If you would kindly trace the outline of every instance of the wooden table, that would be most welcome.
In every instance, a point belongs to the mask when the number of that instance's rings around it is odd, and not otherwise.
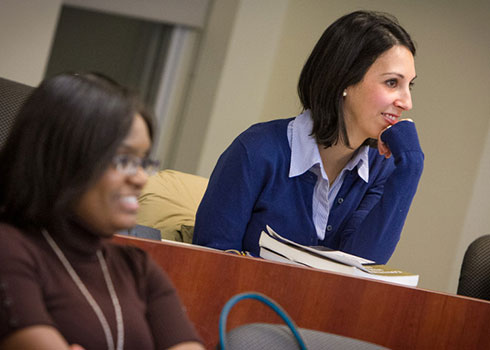
[[[208,349],[213,349],[218,341],[218,323],[220,311],[226,302],[237,293],[252,291],[263,293],[278,302],[289,314],[299,327],[318,330],[368,341],[394,349],[490,349],[490,302],[481,300],[327,272],[313,269],[240,256],[195,246],[147,240],[124,236],[117,236],[113,239],[118,243],[135,245],[147,251],[167,273],[175,285],[191,319],[202,337]],[[228,317],[228,329],[250,322],[284,323],[271,309],[255,300],[243,300],[234,306]]]

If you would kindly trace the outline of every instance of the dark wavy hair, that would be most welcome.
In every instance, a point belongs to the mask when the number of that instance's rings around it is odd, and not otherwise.
[[[369,68],[381,54],[396,45],[406,46],[415,57],[416,49],[409,35],[400,25],[395,17],[385,13],[366,11],[356,11],[341,17],[327,28],[315,46],[303,68],[298,82],[298,93],[304,109],[310,109],[313,122],[312,132],[318,144],[328,147],[341,141],[350,147],[343,112],[343,99],[342,94],[344,89],[361,81]],[[371,146],[375,146],[375,140],[366,140]]]
[[[36,88],[21,108],[7,140],[0,154],[0,163],[2,167],[0,174],[0,218],[19,227],[50,227],[65,220],[72,215],[73,208],[79,198],[92,184],[98,180],[109,165],[119,146],[128,133],[135,115],[140,114],[146,122],[152,139],[152,117],[135,94],[109,78],[97,73],[64,73],[45,80]]]

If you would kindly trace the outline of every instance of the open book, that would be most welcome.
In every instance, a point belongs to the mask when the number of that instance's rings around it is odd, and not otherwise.
[[[267,232],[262,231],[259,242],[260,250],[260,256],[265,259],[281,262],[303,265],[324,270],[373,279],[410,286],[417,286],[419,277],[418,275],[391,268],[385,265],[377,265],[372,261],[336,250],[332,250],[325,247],[316,247],[305,246],[292,241],[285,238],[276,233],[273,229],[267,226]]]

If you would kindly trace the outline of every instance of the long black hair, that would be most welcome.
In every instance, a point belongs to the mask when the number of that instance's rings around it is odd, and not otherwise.
[[[415,46],[409,35],[401,26],[395,17],[385,13],[366,11],[356,11],[340,18],[327,28],[315,46],[302,70],[298,85],[298,93],[304,109],[310,109],[313,122],[313,128],[312,132],[318,144],[328,147],[341,141],[349,147],[349,141],[344,120],[342,92],[349,86],[360,82],[369,68],[380,55],[396,45],[402,45],[409,49],[414,56],[416,51]]]
[[[128,133],[136,114],[140,114],[147,123],[151,139],[152,135],[152,118],[136,95],[109,78],[95,73],[64,73],[45,80],[36,88],[21,108],[7,140],[0,154],[0,163],[2,167],[0,174],[0,218],[19,227],[49,227],[69,217],[78,198],[98,179],[109,165],[119,146]]]

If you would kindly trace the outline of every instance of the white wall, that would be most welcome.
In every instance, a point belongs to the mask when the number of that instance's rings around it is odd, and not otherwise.
[[[209,0],[115,0],[62,0],[64,4],[118,14],[137,17],[154,21],[175,23],[186,26],[197,27],[202,27],[205,22]]]
[[[456,292],[459,273],[461,266],[462,259],[466,250],[470,243],[480,236],[490,234],[490,128],[488,130],[476,178],[474,182],[469,204],[467,209],[467,213],[463,223],[462,233],[457,241],[455,257],[451,266],[452,270],[448,284],[447,291]]]
[[[231,142],[238,134],[249,126],[259,121],[263,106],[265,102],[265,95],[274,62],[275,54],[287,8],[288,1],[282,0],[247,0],[240,1],[230,39],[230,43],[222,70],[222,77],[219,84],[205,138],[197,171],[200,174],[210,174],[219,155]]]
[[[202,34],[195,65],[185,102],[182,107],[180,127],[175,131],[173,148],[170,152],[167,167],[190,173],[196,173],[200,162],[202,150],[208,124],[211,117],[222,76],[222,71],[227,54],[240,0],[213,0],[211,4],[205,29]]]

